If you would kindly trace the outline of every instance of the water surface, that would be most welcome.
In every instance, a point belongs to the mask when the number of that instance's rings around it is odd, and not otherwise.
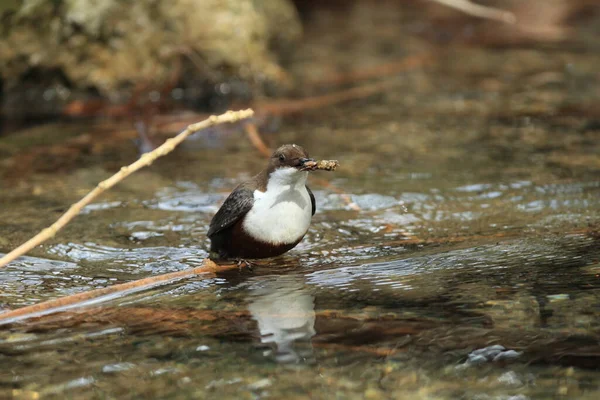
[[[17,398],[219,398],[498,399],[597,398],[600,394],[600,247],[597,231],[600,214],[599,116],[583,106],[598,103],[597,51],[572,51],[568,45],[546,49],[524,48],[490,49],[457,45],[444,48],[410,35],[409,16],[383,8],[366,19],[407,18],[392,47],[389,35],[363,35],[357,25],[352,41],[316,21],[296,59],[297,79],[319,78],[339,66],[349,69],[399,60],[422,48],[435,56],[428,65],[386,77],[390,88],[372,96],[269,122],[278,129],[264,136],[272,145],[294,142],[305,146],[314,157],[340,160],[341,168],[334,173],[316,173],[308,180],[317,200],[317,212],[306,238],[283,257],[259,262],[253,269],[194,278],[33,321],[4,325],[0,333],[0,394]],[[0,271],[0,306],[12,309],[69,294],[201,265],[208,252],[207,227],[220,203],[236,184],[259,170],[265,162],[240,132],[232,129],[193,139],[179,150],[106,193],[54,239]],[[135,145],[124,141],[81,155],[77,149],[56,154],[34,138],[95,132],[94,126],[49,124],[28,133],[29,145],[16,134],[0,139],[0,153],[5,154],[0,185],[0,249],[4,253],[56,219],[70,205],[108,175],[137,156]],[[313,86],[311,96],[330,89]]]

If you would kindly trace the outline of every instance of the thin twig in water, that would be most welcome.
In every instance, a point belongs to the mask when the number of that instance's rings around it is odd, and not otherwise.
[[[510,24],[515,24],[517,21],[515,14],[511,12],[487,6],[476,4],[468,0],[431,0],[433,1],[461,11],[470,15],[482,18],[494,20]]]
[[[378,95],[393,87],[398,82],[383,81],[338,91],[333,93],[317,96],[299,99],[281,99],[276,102],[258,102],[256,105],[257,110],[269,116],[286,115],[300,113],[310,110],[318,110],[324,107],[330,106],[344,102],[355,100],[360,100],[370,96]]]
[[[40,244],[51,238],[82,210],[82,209],[102,193],[118,183],[134,172],[146,166],[150,165],[157,159],[169,153],[189,136],[195,132],[211,126],[226,123],[232,123],[250,117],[255,113],[250,109],[235,112],[230,111],[218,116],[212,116],[205,120],[188,126],[185,130],[175,137],[168,139],[160,146],[151,152],[144,154],[135,162],[127,166],[122,167],[121,170],[109,178],[99,183],[95,188],[79,201],[71,206],[56,222],[49,227],[44,229],[32,238],[0,259],[0,267],[4,266],[18,257],[26,253]]]
[[[0,315],[0,325],[18,322],[27,319],[51,314],[86,305],[91,303],[96,304],[113,298],[118,295],[122,296],[169,283],[196,275],[219,272],[235,268],[239,268],[237,263],[232,264],[218,265],[209,259],[205,259],[203,265],[199,267],[150,277],[115,285],[74,294],[5,312]]]
[[[267,158],[271,156],[272,151],[266,144],[259,133],[257,128],[254,123],[245,123],[244,127],[248,137],[251,143],[263,156]]]

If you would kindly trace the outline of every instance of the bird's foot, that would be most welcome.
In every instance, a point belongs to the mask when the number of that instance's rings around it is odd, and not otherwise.
[[[255,262],[244,259],[237,259],[237,264],[240,271],[245,267],[246,268],[250,270],[253,270],[254,266],[258,265]]]

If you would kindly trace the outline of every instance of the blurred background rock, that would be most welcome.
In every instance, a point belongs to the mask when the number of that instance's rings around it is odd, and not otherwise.
[[[67,103],[83,96],[96,95],[117,103],[127,102],[140,91],[150,95],[151,99],[168,93],[176,86],[181,89],[191,89],[187,96],[190,102],[201,102],[215,91],[243,96],[289,85],[289,79],[280,64],[301,36],[301,26],[295,6],[288,0],[141,0],[137,1],[103,0],[8,0],[0,3],[2,26],[0,41],[0,73],[2,80],[4,115],[59,113]],[[175,97],[182,98],[184,91],[174,91]],[[215,83],[229,83],[216,88]]]
[[[307,40],[316,47],[334,33],[357,31],[362,34],[347,37],[364,44],[366,55],[373,50],[368,36],[394,35],[393,52],[406,54],[431,45],[463,44],[492,47],[551,45],[569,40],[582,21],[599,14],[596,0],[483,0],[476,3],[512,12],[518,21],[514,25],[474,17],[433,0],[146,0],[2,0],[0,4],[0,118],[33,122],[62,115],[77,116],[101,116],[130,115],[132,105],[139,108],[149,104],[177,103],[185,108],[212,112],[239,105],[247,106],[258,97],[276,97],[304,90],[301,78],[340,62],[334,54],[324,55],[314,49],[312,60],[306,49],[300,58],[295,53]],[[341,69],[349,70],[359,67],[364,60],[354,58]],[[374,24],[374,15],[383,11],[387,17],[386,24]],[[466,3],[462,0],[447,0],[443,3]],[[585,29],[599,30],[588,23]]]

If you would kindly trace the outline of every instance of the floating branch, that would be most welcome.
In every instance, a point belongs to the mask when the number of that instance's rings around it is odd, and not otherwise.
[[[123,283],[70,295],[5,312],[0,315],[0,325],[8,324],[17,322],[32,318],[39,317],[87,305],[96,304],[133,293],[170,283],[186,278],[202,274],[209,274],[234,268],[240,268],[235,264],[230,264],[218,265],[209,259],[205,259],[202,266],[184,270],[145,278],[138,280]]]

